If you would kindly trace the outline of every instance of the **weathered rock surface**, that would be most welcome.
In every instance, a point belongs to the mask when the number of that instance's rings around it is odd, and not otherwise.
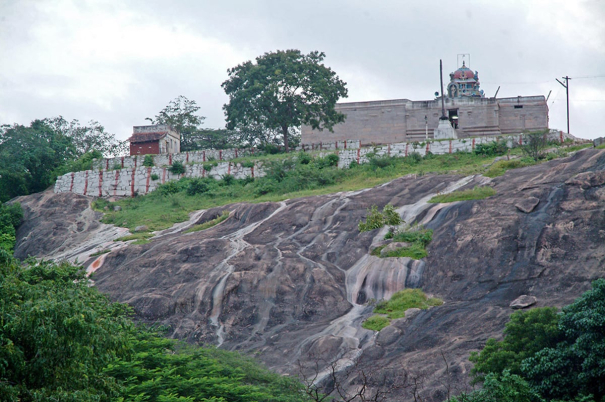
[[[200,221],[227,208],[232,212],[229,219],[206,231],[183,234],[183,226],[165,232],[146,245],[133,245],[104,255],[95,277],[97,287],[115,300],[131,303],[141,321],[164,323],[171,328],[171,335],[194,342],[215,344],[223,348],[253,352],[269,366],[281,372],[296,373],[299,358],[308,371],[314,366],[310,355],[337,360],[341,368],[356,362],[369,373],[383,372],[386,378],[421,372],[430,373],[423,394],[429,400],[444,400],[445,356],[453,384],[464,384],[472,364],[467,361],[470,351],[480,349],[489,337],[499,338],[511,312],[510,304],[521,295],[534,295],[538,300],[535,306],[563,306],[590,288],[590,281],[605,276],[605,244],[601,232],[605,225],[605,190],[599,176],[605,168],[605,151],[586,150],[567,158],[512,171],[492,181],[497,194],[487,199],[447,204],[425,204],[432,194],[457,186],[473,187],[480,178],[462,181],[457,176],[408,176],[369,190],[290,200],[280,203],[236,204],[194,215]],[[53,255],[53,250],[72,247],[89,232],[75,232],[76,222],[90,220],[83,197],[61,194],[21,200],[31,209],[19,234],[17,253]],[[387,229],[359,233],[356,226],[373,203],[381,207],[391,202],[409,223],[420,222],[434,230],[428,257],[421,262],[402,258],[380,259],[367,254],[379,242]],[[365,301],[384,298],[405,287],[417,287],[445,301],[443,306],[412,312],[379,333],[360,328],[362,321],[373,313]],[[531,213],[521,213],[515,205],[532,196],[540,200]],[[389,400],[411,400],[411,396],[403,391]]]
[[[537,303],[537,298],[533,296],[523,295],[511,302],[509,306],[514,309],[521,309],[529,307]]]
[[[534,197],[530,196],[521,200],[515,204],[515,207],[521,211],[525,213],[531,213],[539,203],[540,202],[539,198]]]

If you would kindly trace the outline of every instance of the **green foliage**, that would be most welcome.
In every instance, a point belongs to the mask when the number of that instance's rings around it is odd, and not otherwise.
[[[384,255],[381,254],[381,251],[387,246],[385,245],[374,248],[371,252],[371,255],[383,258],[404,257],[408,257],[417,260],[424,258],[428,256],[428,254],[425,247],[419,244],[415,243],[408,247],[401,247],[394,250],[389,251]]]
[[[525,158],[521,159],[516,159],[504,161],[504,160],[496,162],[488,168],[488,169],[484,174],[484,176],[492,178],[500,176],[504,174],[507,170],[525,167],[530,166],[535,164],[534,160],[530,158]]]
[[[155,166],[153,158],[153,156],[149,154],[148,154],[144,156],[143,166],[148,167],[153,167]]]
[[[532,132],[524,134],[523,139],[523,144],[521,148],[524,154],[536,161],[543,159],[545,155],[545,151],[544,151],[548,144],[547,139],[548,130],[542,131]]]
[[[88,126],[81,126],[77,120],[69,122],[59,117],[51,119],[35,120],[28,127],[16,124],[12,126],[4,125],[0,127],[0,202],[6,201],[14,197],[42,191],[51,186],[57,175],[61,173],[87,167],[92,159],[94,150],[107,155],[117,153],[123,149],[123,144],[117,142],[112,134],[105,133],[103,128],[99,123],[91,121]]]
[[[286,402],[305,401],[301,396],[301,385],[295,380],[272,373],[254,360],[235,353],[209,348],[194,347],[141,330],[137,333],[132,345],[132,356],[117,360],[108,366],[104,372],[124,384],[120,396],[127,401],[201,401],[205,402],[234,401],[248,402],[263,401]]]
[[[522,363],[522,371],[530,383],[544,396],[550,398],[562,398],[569,399],[581,394],[587,395],[592,394],[598,402],[605,397],[605,329],[605,279],[598,279],[592,283],[593,289],[585,293],[572,304],[563,308],[558,324],[558,329],[563,336],[563,340],[555,345],[549,345]]]
[[[112,166],[112,170],[118,170],[122,169],[122,167],[121,163],[114,163],[113,168]]]
[[[544,348],[553,347],[561,340],[561,333],[558,327],[559,318],[556,308],[544,307],[546,308],[536,308],[526,311],[518,311],[512,314],[509,321],[506,325],[504,332],[505,337],[501,342],[494,339],[489,339],[481,353],[472,352],[469,360],[475,364],[471,372],[473,383],[482,381],[488,373],[493,373],[499,375],[505,370],[509,370],[512,374],[521,375],[521,363],[527,358]]]
[[[11,204],[0,204],[0,249],[5,251],[10,254],[12,254],[16,239],[16,230],[21,223],[23,216],[22,209],[19,203],[16,202]]]
[[[254,360],[232,352],[189,346],[181,342],[165,338],[144,328],[136,328],[129,319],[132,310],[128,306],[111,302],[88,283],[81,268],[63,264],[29,262],[25,268],[9,257],[0,259],[0,367],[0,400],[13,402],[24,401],[66,401],[81,402],[138,401],[240,401],[244,402],[263,401],[288,402],[303,401],[301,385],[295,380],[272,373]]]
[[[299,152],[297,158],[298,163],[306,165],[310,163],[312,160],[312,156],[304,152]]]
[[[229,174],[227,174],[223,176],[221,181],[221,185],[228,186],[232,185],[234,184],[236,180],[234,176]]]
[[[490,374],[486,376],[482,389],[474,391],[470,393],[463,393],[452,398],[450,402],[545,402],[538,393],[533,390],[526,380],[515,374],[511,374],[510,370],[506,370],[500,375]]]
[[[93,159],[100,159],[103,157],[102,153],[96,150],[93,150],[82,155],[74,161],[68,162],[64,164],[53,170],[52,175],[54,181],[58,177],[71,172],[76,172],[80,171],[91,170],[92,168]]]
[[[217,187],[216,180],[212,178],[194,178],[190,180],[186,190],[187,195],[192,196],[199,194],[203,194],[207,193],[213,189]]]
[[[151,179],[151,180],[155,181],[159,179],[159,176],[157,174],[153,173],[153,175],[152,173],[150,177]]]
[[[395,293],[389,301],[380,301],[376,306],[373,313],[382,314],[386,314],[389,319],[397,319],[405,316],[405,311],[412,308],[426,309],[430,307],[442,305],[442,301],[436,298],[428,298],[421,289],[406,289]]]
[[[180,136],[180,151],[184,152],[198,149],[199,146],[195,139],[202,124],[205,117],[196,114],[200,108],[195,101],[187,99],[186,97],[181,95],[173,100],[153,118],[145,118],[153,124],[165,124],[170,126],[175,129]]]
[[[299,50],[269,52],[256,58],[256,64],[249,61],[228,70],[229,78],[221,85],[229,97],[229,103],[224,106],[229,129],[259,126],[272,130],[281,130],[286,152],[289,148],[289,129],[306,124],[315,129],[327,128],[331,130],[334,125],[343,121],[345,116],[335,110],[335,105],[339,98],[348,96],[345,85],[331,69],[322,64],[325,54],[315,51],[303,56]]]
[[[128,352],[129,331],[133,328],[127,316],[130,310],[126,306],[112,303],[105,297],[89,286],[80,268],[66,264],[56,265],[48,262],[32,263],[25,269],[13,261],[0,263],[0,341],[0,389],[3,395],[13,396],[2,400],[25,401],[59,400],[72,401],[108,401],[117,396],[119,386],[114,379],[103,373],[102,369],[118,356],[125,356]]]
[[[133,240],[146,240],[154,236],[153,235],[152,233],[148,233],[144,232],[142,233],[137,233],[125,236],[123,236],[114,240],[115,241],[119,241],[123,242]]]
[[[185,166],[179,161],[174,161],[170,167],[169,166],[169,171],[174,174],[184,174],[186,170],[185,171]]]
[[[472,200],[477,200],[487,198],[492,196],[496,194],[496,191],[492,187],[486,186],[480,187],[476,186],[471,190],[467,190],[455,191],[450,193],[438,195],[431,198],[428,202],[431,203],[445,203],[461,201]]]
[[[379,315],[373,315],[366,320],[362,323],[362,327],[369,330],[378,331],[390,325],[390,320],[386,317]]]
[[[358,226],[358,230],[361,232],[368,231],[380,228],[386,225],[390,225],[392,226],[397,225],[401,223],[401,218],[399,214],[395,211],[393,206],[387,203],[381,212],[378,211],[378,207],[374,204],[368,211],[368,215],[365,222],[359,222]]]
[[[219,216],[209,221],[205,222],[201,224],[195,225],[186,231],[185,233],[189,233],[193,232],[202,231],[214,226],[215,226],[220,223],[227,219],[230,215],[230,213],[228,210],[224,210]]]
[[[506,141],[494,141],[487,143],[480,143],[475,146],[474,153],[478,155],[489,156],[494,156],[503,155],[507,153],[509,148],[508,147]]]

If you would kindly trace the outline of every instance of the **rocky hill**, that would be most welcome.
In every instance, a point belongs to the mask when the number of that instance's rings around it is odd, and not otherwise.
[[[278,203],[234,204],[194,214],[191,221],[157,234],[148,244],[119,246],[111,240],[122,235],[125,230],[98,223],[100,214],[90,210],[90,199],[79,195],[43,193],[20,198],[26,219],[18,231],[17,257],[76,258],[94,272],[94,284],[113,299],[133,305],[139,320],[169,325],[171,337],[253,353],[274,370],[293,375],[300,371],[326,379],[332,362],[341,374],[353,365],[372,376],[371,387],[401,385],[387,400],[408,400],[417,391],[430,400],[441,400],[467,383],[469,351],[480,349],[488,337],[500,337],[514,300],[523,295],[536,297],[536,306],[562,306],[590,288],[590,280],[605,276],[605,151],[585,150],[566,158],[512,171],[495,179],[446,175],[406,176],[379,187],[361,191],[296,199]],[[434,230],[428,257],[420,261],[403,258],[380,258],[369,255],[370,248],[381,241],[385,229],[359,233],[357,225],[372,204],[380,206],[392,203],[407,222],[418,222]],[[444,301],[442,306],[411,312],[378,333],[361,328],[361,322],[372,314],[371,300],[388,299],[396,291],[415,286]],[[427,200],[434,194],[478,185],[492,185],[497,193],[488,199],[444,204],[427,204]],[[188,226],[214,219],[226,208],[231,216],[220,224],[202,232],[184,233]],[[352,386],[362,380],[354,374],[341,380]],[[104,247],[113,251],[91,258],[90,252]]]

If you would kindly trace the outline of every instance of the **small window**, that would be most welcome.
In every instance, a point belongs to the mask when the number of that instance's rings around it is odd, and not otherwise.
[[[523,105],[514,105],[514,108],[517,109],[522,109],[523,107]]]

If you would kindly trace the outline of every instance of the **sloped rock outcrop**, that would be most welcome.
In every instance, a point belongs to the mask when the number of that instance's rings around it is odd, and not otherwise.
[[[235,204],[197,214],[201,222],[225,209],[232,211],[229,219],[205,231],[186,234],[181,230],[166,231],[145,245],[131,245],[103,256],[94,278],[98,289],[119,301],[130,303],[142,321],[169,325],[171,336],[257,354],[267,365],[281,372],[295,374],[301,368],[311,374],[318,356],[338,363],[340,368],[355,364],[366,372],[382,372],[385,383],[397,375],[423,377],[423,396],[434,401],[446,399],[446,384],[452,384],[452,393],[466,382],[471,365],[468,361],[469,351],[480,349],[489,337],[500,337],[514,300],[523,295],[537,298],[536,306],[560,306],[568,303],[590,287],[590,280],[605,276],[605,187],[600,177],[605,168],[605,151],[585,150],[571,157],[513,171],[491,181],[498,194],[487,199],[446,204],[426,204],[432,194],[485,184],[485,178],[429,175],[404,177],[373,189],[290,200],[279,203]],[[386,229],[359,233],[356,226],[373,203],[381,207],[391,202],[408,222],[419,222],[434,230],[428,257],[420,262],[404,258],[376,258],[367,253],[381,241]],[[361,328],[361,322],[372,314],[371,301],[385,298],[406,287],[418,287],[445,302],[443,306],[412,312],[378,333]],[[46,209],[63,208],[68,222],[78,222],[87,208],[69,208],[69,202],[54,202],[60,194],[29,202],[37,225],[45,225]],[[34,230],[19,230],[18,256],[33,252],[39,234]],[[51,236],[73,240],[73,224],[55,228]],[[392,395],[392,400],[410,400],[409,388]],[[535,207],[524,213],[516,206],[531,198]],[[50,256],[54,243],[39,249]]]

